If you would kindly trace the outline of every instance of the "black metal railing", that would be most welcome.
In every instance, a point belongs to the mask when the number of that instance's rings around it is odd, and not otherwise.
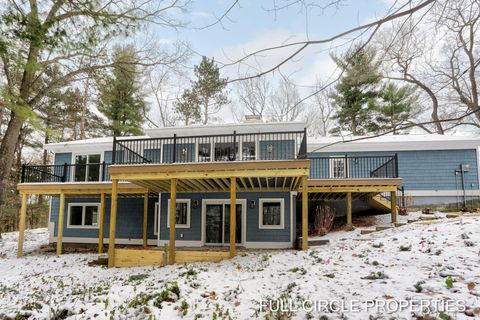
[[[22,165],[21,182],[24,183],[37,183],[60,182],[95,182],[110,181],[110,177],[108,171],[109,164],[102,162],[103,163],[87,164],[69,164],[67,163],[59,165]]]
[[[161,163],[213,162],[220,161],[280,160],[288,160],[306,157],[306,130],[300,131],[253,133],[238,133],[234,131],[230,134],[226,134],[195,136],[178,136],[175,133],[172,137],[131,139],[127,138],[114,138],[112,162],[118,164]]]
[[[311,155],[307,156],[310,161],[310,179],[344,179],[367,178],[398,178],[398,158],[396,154],[391,156],[334,156],[328,157]]]

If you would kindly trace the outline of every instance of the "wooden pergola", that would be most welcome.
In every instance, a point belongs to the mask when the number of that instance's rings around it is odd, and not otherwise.
[[[113,188],[113,183],[109,182],[93,182],[89,183],[68,182],[64,183],[25,183],[17,185],[17,189],[21,195],[21,204],[19,226],[19,235],[17,257],[23,256],[23,249],[28,195],[42,195],[59,196],[60,200],[57,236],[57,256],[62,253],[65,198],[69,196],[100,196],[98,247],[98,252],[102,254],[104,243],[104,227],[105,205],[106,195],[112,194]],[[144,195],[144,212],[143,235],[143,245],[146,246],[147,242],[147,219],[148,199],[149,189],[130,183],[125,183],[116,183],[116,194],[131,196],[134,195]]]
[[[230,258],[236,255],[235,241],[236,237],[236,193],[240,191],[284,191],[303,190],[302,207],[302,249],[306,250],[308,246],[308,186],[309,160],[274,160],[272,161],[224,162],[204,163],[164,164],[114,165],[108,167],[112,182],[112,195],[108,257],[109,267],[115,266],[115,243],[118,187],[120,181],[127,181],[155,192],[170,192],[170,203],[176,203],[177,192],[230,192],[230,243],[229,248]],[[169,212],[169,236],[168,263],[172,264],[176,262],[175,241],[175,219],[176,207],[172,205]]]

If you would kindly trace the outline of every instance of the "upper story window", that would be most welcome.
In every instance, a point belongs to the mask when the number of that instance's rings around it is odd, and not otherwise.
[[[337,179],[345,178],[346,176],[346,165],[345,158],[341,157],[331,157],[329,162],[330,172],[330,178]]]
[[[211,160],[211,143],[199,143],[198,146],[198,161],[201,162],[210,162]]]
[[[232,161],[236,159],[238,160],[239,159],[238,154],[238,143],[235,143],[235,147],[231,142],[223,142],[219,143],[215,143],[215,161]]]
[[[242,142],[242,160],[255,160],[256,158],[256,154],[255,149],[256,151],[255,142],[253,141],[249,142]]]
[[[78,153],[75,157],[75,161],[74,180],[79,182],[84,181],[100,181],[100,172],[101,154],[87,154],[83,155]]]

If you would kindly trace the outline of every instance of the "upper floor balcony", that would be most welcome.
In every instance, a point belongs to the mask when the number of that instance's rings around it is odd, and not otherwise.
[[[110,181],[109,167],[112,163],[121,165],[138,164],[221,163],[251,161],[264,161],[310,159],[310,179],[321,179],[398,178],[398,160],[396,155],[378,156],[322,156],[307,154],[307,137],[305,129],[301,130],[250,132],[238,132],[234,130],[227,133],[225,129],[216,134],[194,135],[178,135],[174,133],[169,136],[151,137],[128,137],[114,138],[108,152],[110,157],[102,156],[94,150],[81,153],[73,153],[70,161],[53,165],[40,166],[24,165],[22,169],[21,183],[61,182],[95,182]]]

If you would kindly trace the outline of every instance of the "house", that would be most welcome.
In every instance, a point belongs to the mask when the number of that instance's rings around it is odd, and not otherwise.
[[[332,144],[336,142],[330,138],[313,139],[307,137],[304,123],[266,123],[248,122],[237,124],[148,129],[145,136],[131,137],[110,137],[49,144],[44,148],[54,154],[54,163],[46,166],[24,166],[18,189],[22,197],[18,256],[22,256],[27,195],[39,194],[51,196],[49,226],[51,243],[56,243],[57,253],[61,255],[63,243],[96,243],[101,254],[108,244],[108,266],[157,265],[195,261],[216,261],[234,256],[238,248],[293,248],[298,240],[303,250],[308,248],[308,221],[319,201],[335,203],[350,225],[354,211],[369,207],[391,212],[392,222],[396,221],[397,204],[407,199],[414,204],[450,201],[463,194],[455,183],[454,171],[461,176],[467,195],[478,195],[478,144],[475,139],[427,136],[423,137],[397,136]],[[401,196],[400,186],[406,196]]]
[[[358,137],[343,139],[335,137],[324,137],[316,139],[309,138],[307,147],[308,158],[341,156],[350,158],[349,162],[355,162],[356,156],[366,156],[379,157],[393,154],[397,155],[398,176],[402,178],[403,206],[412,207],[424,207],[428,206],[439,207],[451,204],[459,204],[459,208],[470,206],[469,202],[478,200],[480,196],[480,168],[478,164],[480,157],[480,137],[474,136],[453,136],[429,134],[419,135],[409,134],[411,135],[388,135],[376,137]],[[326,174],[331,176],[333,172],[327,172],[317,167],[311,161],[311,178],[324,178]],[[342,160],[337,165],[341,167],[346,162]]]

